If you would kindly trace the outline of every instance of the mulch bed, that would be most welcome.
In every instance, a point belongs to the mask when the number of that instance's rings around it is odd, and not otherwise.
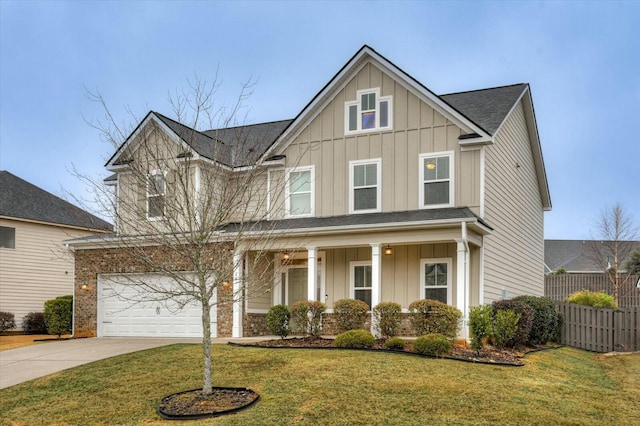
[[[232,388],[214,387],[212,395],[204,395],[201,389],[195,389],[170,395],[162,399],[161,403],[158,407],[158,413],[162,418],[170,420],[182,420],[197,419],[235,413],[252,405],[259,400],[259,395],[250,389],[244,388]]]

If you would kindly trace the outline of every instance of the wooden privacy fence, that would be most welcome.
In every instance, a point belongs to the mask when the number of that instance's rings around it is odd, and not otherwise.
[[[569,346],[596,352],[606,352],[619,351],[623,352],[640,350],[640,307],[612,309],[595,308],[563,302],[556,302],[559,312],[564,316],[564,323],[561,338],[561,343]]]
[[[555,301],[564,301],[566,297],[573,293],[581,290],[600,291],[613,295],[613,286],[604,274],[566,274],[564,275],[549,275],[545,276],[545,296]],[[640,276],[630,276],[621,287],[619,293],[619,303],[619,308],[640,306],[640,289],[636,286]]]

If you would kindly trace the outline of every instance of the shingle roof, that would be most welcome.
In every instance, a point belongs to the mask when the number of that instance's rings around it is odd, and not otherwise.
[[[56,224],[99,230],[112,230],[112,225],[107,222],[48,192],[6,171],[0,171],[0,216],[23,219]]]
[[[563,268],[570,272],[602,272],[602,265],[594,262],[592,250],[590,245],[601,241],[587,240],[545,240],[545,258],[546,272],[551,272]],[[605,256],[607,251],[605,246],[602,251]],[[640,248],[640,241],[638,241],[636,246]],[[621,263],[625,263],[626,259],[622,259]],[[613,259],[612,253],[610,258]]]

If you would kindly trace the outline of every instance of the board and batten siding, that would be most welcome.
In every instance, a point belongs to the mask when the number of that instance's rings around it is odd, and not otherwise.
[[[324,217],[349,214],[349,161],[381,158],[382,189],[382,212],[415,210],[419,208],[419,155],[425,153],[454,151],[455,206],[466,206],[479,213],[480,199],[480,155],[478,151],[461,152],[458,140],[462,130],[420,99],[404,86],[387,75],[372,63],[368,63],[337,93],[284,150],[288,167],[315,166],[315,216]],[[392,96],[393,110],[392,129],[354,135],[344,135],[345,102],[356,100],[356,90],[380,87],[381,96]],[[273,194],[271,199],[280,199],[279,194]]]
[[[73,294],[74,272],[74,258],[61,243],[66,240],[92,235],[92,232],[51,225],[6,219],[0,219],[0,226],[15,228],[15,249],[0,248],[0,311],[14,313],[17,330],[22,330],[22,318],[30,312],[43,312],[45,301],[61,296]]]
[[[521,101],[514,109],[496,135],[494,145],[486,147],[485,182],[485,219],[494,229],[493,233],[484,237],[484,302],[488,303],[502,298],[504,290],[508,299],[523,294],[542,296],[544,292],[543,263],[544,259],[543,208],[523,106]]]

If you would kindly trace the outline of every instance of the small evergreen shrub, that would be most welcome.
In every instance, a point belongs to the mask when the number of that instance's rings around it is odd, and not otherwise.
[[[285,305],[275,305],[270,308],[266,316],[267,326],[270,332],[281,337],[283,339],[289,335],[290,331],[290,322],[291,314],[288,307]]]
[[[480,305],[482,306],[471,307],[469,314],[469,328],[471,336],[471,347],[478,352],[484,347],[484,338],[489,338],[493,332],[493,311],[491,305]]]
[[[531,307],[534,311],[534,317],[532,322],[532,326],[527,339],[527,343],[534,345],[544,344],[550,341],[556,341],[559,334],[559,328],[561,324],[561,315],[556,308],[556,306],[552,300],[546,297],[526,296],[517,296],[514,300],[522,301]]]
[[[51,300],[46,301],[44,305],[44,318],[47,330],[49,334],[56,335],[60,338],[61,334],[71,330],[72,324],[72,318],[73,296],[61,296]]]
[[[495,316],[498,310],[511,310],[520,315],[516,330],[513,336],[505,345],[510,347],[514,347],[518,345],[526,345],[530,331],[532,326],[535,313],[533,309],[527,304],[525,302],[513,299],[508,300],[497,300],[492,303],[492,306]]]
[[[411,321],[414,328],[418,335],[431,334],[441,334],[451,338],[456,338],[459,328],[459,322],[462,315],[461,311],[456,308],[435,300],[423,299],[410,303],[409,308]]]
[[[15,317],[13,313],[7,312],[0,312],[0,332],[1,332],[15,328],[16,324],[15,323]]]
[[[381,302],[373,308],[373,314],[379,334],[386,338],[396,336],[401,322],[401,305],[394,302]]]
[[[321,302],[316,302],[302,301],[294,304],[291,309],[291,328],[294,334],[300,334],[309,335],[316,337],[320,335],[322,327],[322,314],[326,309],[326,305]]]
[[[450,354],[452,349],[451,343],[447,336],[440,334],[427,334],[417,338],[413,344],[415,351],[421,354],[437,357]]]
[[[617,307],[614,297],[603,292],[592,292],[588,290],[582,290],[572,294],[566,298],[566,302],[597,308],[605,308],[616,309]]]
[[[339,332],[360,329],[364,329],[366,319],[366,315],[369,308],[367,304],[361,300],[351,299],[342,299],[334,302],[334,312]]]
[[[307,302],[309,305],[309,332],[311,336],[315,337],[319,337],[321,333],[322,329],[322,315],[326,310],[326,306],[324,303],[317,301]]]
[[[370,348],[375,344],[375,340],[373,335],[369,331],[360,329],[357,329],[344,332],[335,337],[334,344],[336,347],[345,348]]]
[[[493,343],[500,348],[504,348],[507,344],[511,344],[518,329],[518,323],[521,318],[521,314],[517,313],[512,310],[497,310],[495,313],[492,338]]]
[[[23,331],[28,334],[46,334],[47,330],[46,325],[44,319],[44,314],[41,312],[29,312],[23,319]]]
[[[403,350],[405,345],[405,341],[401,338],[397,337],[392,337],[388,339],[387,339],[384,344],[384,348],[390,350]]]

